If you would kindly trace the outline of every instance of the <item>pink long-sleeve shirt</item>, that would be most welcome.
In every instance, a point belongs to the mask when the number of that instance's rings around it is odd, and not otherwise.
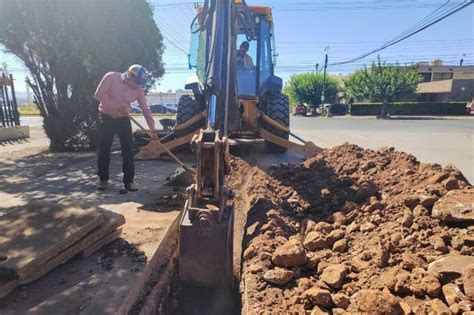
[[[148,126],[151,131],[155,130],[154,120],[153,119],[152,114],[147,104],[145,93],[143,88],[137,85],[136,87],[132,86],[126,82],[124,73],[116,72],[107,72],[99,84],[95,93],[95,98],[100,102],[99,107],[99,111],[110,116],[121,117],[128,117],[131,107],[132,102],[137,101],[146,120]]]

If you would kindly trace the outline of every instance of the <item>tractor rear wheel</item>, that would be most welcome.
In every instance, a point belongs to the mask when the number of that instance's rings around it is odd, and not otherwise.
[[[177,113],[176,124],[178,125],[182,124],[186,122],[195,116],[203,112],[198,103],[192,96],[188,95],[182,95],[179,100]],[[202,120],[179,132],[176,132],[176,136],[183,136],[188,134],[196,130],[204,125],[204,120]]]
[[[266,95],[264,99],[265,105],[265,114],[274,120],[283,125],[289,128],[289,103],[288,96],[280,92],[275,93],[270,93]],[[265,141],[265,148],[267,152],[278,153],[285,153],[288,149],[268,141]],[[272,134],[284,139],[287,140],[289,139],[289,132],[285,132],[267,124],[263,127]]]

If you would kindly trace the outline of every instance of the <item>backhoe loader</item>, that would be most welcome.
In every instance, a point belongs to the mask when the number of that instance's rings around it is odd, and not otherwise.
[[[185,88],[193,92],[193,96],[183,95],[178,102],[177,124],[172,134],[161,140],[169,150],[190,143],[197,156],[197,168],[193,184],[188,189],[187,199],[180,223],[179,240],[179,273],[182,281],[202,285],[229,285],[232,281],[232,246],[234,209],[232,192],[225,186],[224,177],[228,173],[230,145],[241,141],[264,140],[266,149],[271,152],[284,152],[289,149],[308,157],[318,152],[319,148],[310,142],[306,142],[291,132],[289,128],[289,107],[288,96],[282,93],[282,79],[274,75],[275,56],[272,8],[259,6],[248,6],[244,0],[206,0],[202,6],[197,8],[197,14],[191,24],[191,51],[189,55],[189,66],[196,69],[196,75],[186,82]],[[247,42],[252,63],[244,66],[236,62],[238,43]],[[152,142],[138,153],[137,158],[152,158],[165,152],[161,146],[154,146]],[[289,140],[290,134],[303,144],[298,144]]]

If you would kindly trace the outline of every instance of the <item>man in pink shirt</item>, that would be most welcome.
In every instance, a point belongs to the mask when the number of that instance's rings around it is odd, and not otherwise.
[[[156,138],[154,122],[151,112],[147,104],[146,98],[143,87],[146,82],[146,69],[139,65],[132,65],[126,73],[114,72],[110,72],[105,75],[99,84],[94,97],[100,102],[99,107],[99,122],[98,131],[99,135],[98,150],[98,172],[99,180],[97,188],[104,191],[108,185],[111,148],[114,135],[118,134],[120,142],[123,161],[122,165],[124,189],[120,192],[134,191],[139,190],[133,181],[134,177],[134,160],[132,144],[133,140],[131,122],[129,116],[132,102],[137,101],[143,113],[151,133],[152,138]]]

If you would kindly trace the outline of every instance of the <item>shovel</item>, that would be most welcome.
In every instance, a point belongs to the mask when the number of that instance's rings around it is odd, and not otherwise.
[[[185,170],[192,173],[193,174],[195,174],[193,170],[189,168],[175,155],[164,145],[158,140],[160,139],[153,139],[153,137],[150,141],[149,146],[149,150],[157,152],[156,151],[158,150],[152,150],[155,145],[165,151],[169,156],[175,160],[178,165],[179,165]],[[148,131],[134,118],[135,117],[130,116],[131,121],[132,121],[142,130],[146,132]]]

